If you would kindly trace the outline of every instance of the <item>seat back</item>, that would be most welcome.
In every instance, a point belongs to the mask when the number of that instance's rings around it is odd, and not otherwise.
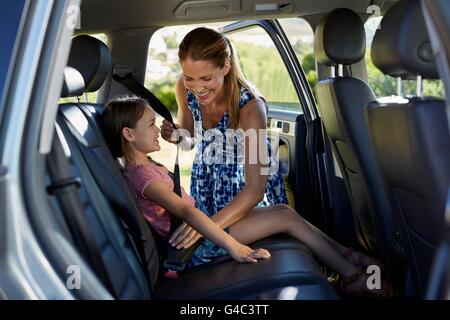
[[[450,183],[450,139],[444,101],[437,98],[411,97],[394,101],[387,99],[369,104],[366,111],[370,131],[386,183],[387,191],[393,207],[408,231],[408,235],[412,250],[412,257],[418,281],[419,293],[423,293],[426,285],[434,253],[438,245],[443,239],[445,228],[445,205]],[[372,50],[372,58],[375,65],[385,74],[406,79],[421,77],[427,79],[438,79],[438,74],[419,1],[402,1],[391,8],[382,20],[381,27],[375,35]]]
[[[152,288],[156,283],[159,275],[160,257],[150,226],[140,212],[135,200],[130,192],[118,166],[107,145],[97,118],[103,109],[105,105],[92,103],[60,104],[58,115],[58,121],[62,127],[66,127],[71,139],[83,159],[84,163],[101,191],[105,200],[119,219],[125,226],[129,235],[135,243],[140,242],[135,247],[138,252],[144,270],[147,270],[148,277]],[[104,43],[95,38],[87,36],[80,36],[73,39],[71,52],[68,63],[70,67],[79,70],[86,84],[86,91],[95,91],[99,89],[111,71],[111,61],[109,50]]]
[[[382,177],[375,159],[375,153],[371,144],[368,129],[366,125],[363,108],[368,102],[375,100],[375,96],[370,87],[363,81],[355,77],[340,74],[319,82],[316,87],[320,115],[342,174],[351,203],[356,230],[355,231],[360,244],[368,251],[383,260],[392,255],[391,251],[395,238],[396,230],[388,200],[384,191]],[[315,42],[314,46],[315,56],[318,62],[332,68],[354,64],[362,60],[365,53],[365,34],[363,24],[358,15],[349,9],[337,9],[330,13],[321,20],[315,31]]]
[[[73,226],[78,220],[73,214],[84,214],[87,223],[84,227],[86,232],[80,234],[78,229],[69,228],[73,239],[92,235],[92,241],[88,241],[90,252],[99,252],[95,258],[102,262],[89,261],[97,274],[107,287],[112,296],[119,299],[147,299],[151,297],[152,288],[143,269],[143,265],[137,253],[134,240],[126,230],[126,225],[100,189],[91,171],[87,166],[76,137],[77,135],[59,112],[56,123],[56,132],[53,145],[59,146],[60,154],[59,163],[48,162],[48,166],[52,166],[52,170],[65,170],[62,174],[80,180],[78,191],[75,196],[80,204],[81,212],[65,207],[60,203],[60,210],[64,210],[64,224],[61,219],[61,225],[68,225]],[[85,88],[80,89],[84,84],[81,74],[73,68],[67,67],[64,77],[65,82],[63,88],[62,96],[68,97],[81,95]],[[76,108],[76,104],[64,104],[59,107],[68,110],[70,106]],[[82,136],[92,136],[92,131],[87,128]],[[66,200],[57,196],[58,201],[52,199],[54,206],[60,201]],[[60,165],[61,161],[67,162],[66,169]],[[79,246],[81,254],[85,252]],[[92,284],[85,284],[88,289]],[[82,242],[74,241],[75,245]],[[99,269],[99,265],[105,267]]]

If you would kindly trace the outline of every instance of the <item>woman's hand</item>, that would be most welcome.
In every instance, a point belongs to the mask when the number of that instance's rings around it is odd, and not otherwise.
[[[170,244],[178,249],[182,248],[186,249],[192,246],[198,240],[203,236],[185,222],[183,222],[173,233],[169,240]]]
[[[168,121],[164,119],[162,124],[160,128],[161,132],[161,135],[163,139],[171,143],[177,143],[177,137],[174,133],[175,130],[180,128],[180,126],[176,124],[173,124]]]
[[[271,256],[268,250],[261,248],[256,249],[254,250],[249,247],[239,243],[238,242],[233,248],[229,250],[230,255],[236,260],[239,262],[254,263],[255,263],[260,259],[269,259]]]

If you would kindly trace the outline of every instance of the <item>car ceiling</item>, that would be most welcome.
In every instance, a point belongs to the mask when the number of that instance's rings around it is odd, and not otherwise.
[[[370,16],[365,12],[370,5],[380,6],[382,15],[397,0],[82,0],[81,9],[81,29],[76,33],[107,33],[113,31],[160,26],[195,24],[210,22],[289,17],[302,17],[314,24],[320,17],[336,8],[345,7],[351,9],[365,17]],[[254,13],[255,4],[281,5],[280,12]]]

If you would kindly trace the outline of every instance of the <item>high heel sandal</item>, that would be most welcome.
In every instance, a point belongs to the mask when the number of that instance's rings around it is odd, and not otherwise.
[[[341,255],[349,261],[361,267],[367,267],[372,265],[376,265],[380,267],[381,270],[384,270],[384,264],[380,261],[370,256],[364,254],[364,253],[357,251],[350,247]],[[357,256],[353,259],[351,257],[355,255]]]

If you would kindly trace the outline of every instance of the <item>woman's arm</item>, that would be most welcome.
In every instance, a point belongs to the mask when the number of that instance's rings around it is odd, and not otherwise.
[[[245,163],[244,167],[245,173],[245,186],[227,206],[212,216],[212,220],[221,227],[225,228],[235,223],[244,217],[263,199],[266,188],[267,180],[267,175],[261,173],[268,169],[267,145],[266,124],[267,120],[265,103],[260,99],[253,99],[240,109],[240,126],[246,134],[244,143],[245,147]],[[254,130],[254,134],[250,133]]]
[[[144,195],[155,201],[161,206],[171,213],[184,220],[207,238],[225,249],[239,262],[256,262],[256,259],[263,258],[267,258],[271,255],[265,250],[254,250],[240,243],[223,230],[204,214],[199,210],[188,204],[181,198],[173,192],[168,191],[168,185],[161,181],[150,184],[144,191]]]

